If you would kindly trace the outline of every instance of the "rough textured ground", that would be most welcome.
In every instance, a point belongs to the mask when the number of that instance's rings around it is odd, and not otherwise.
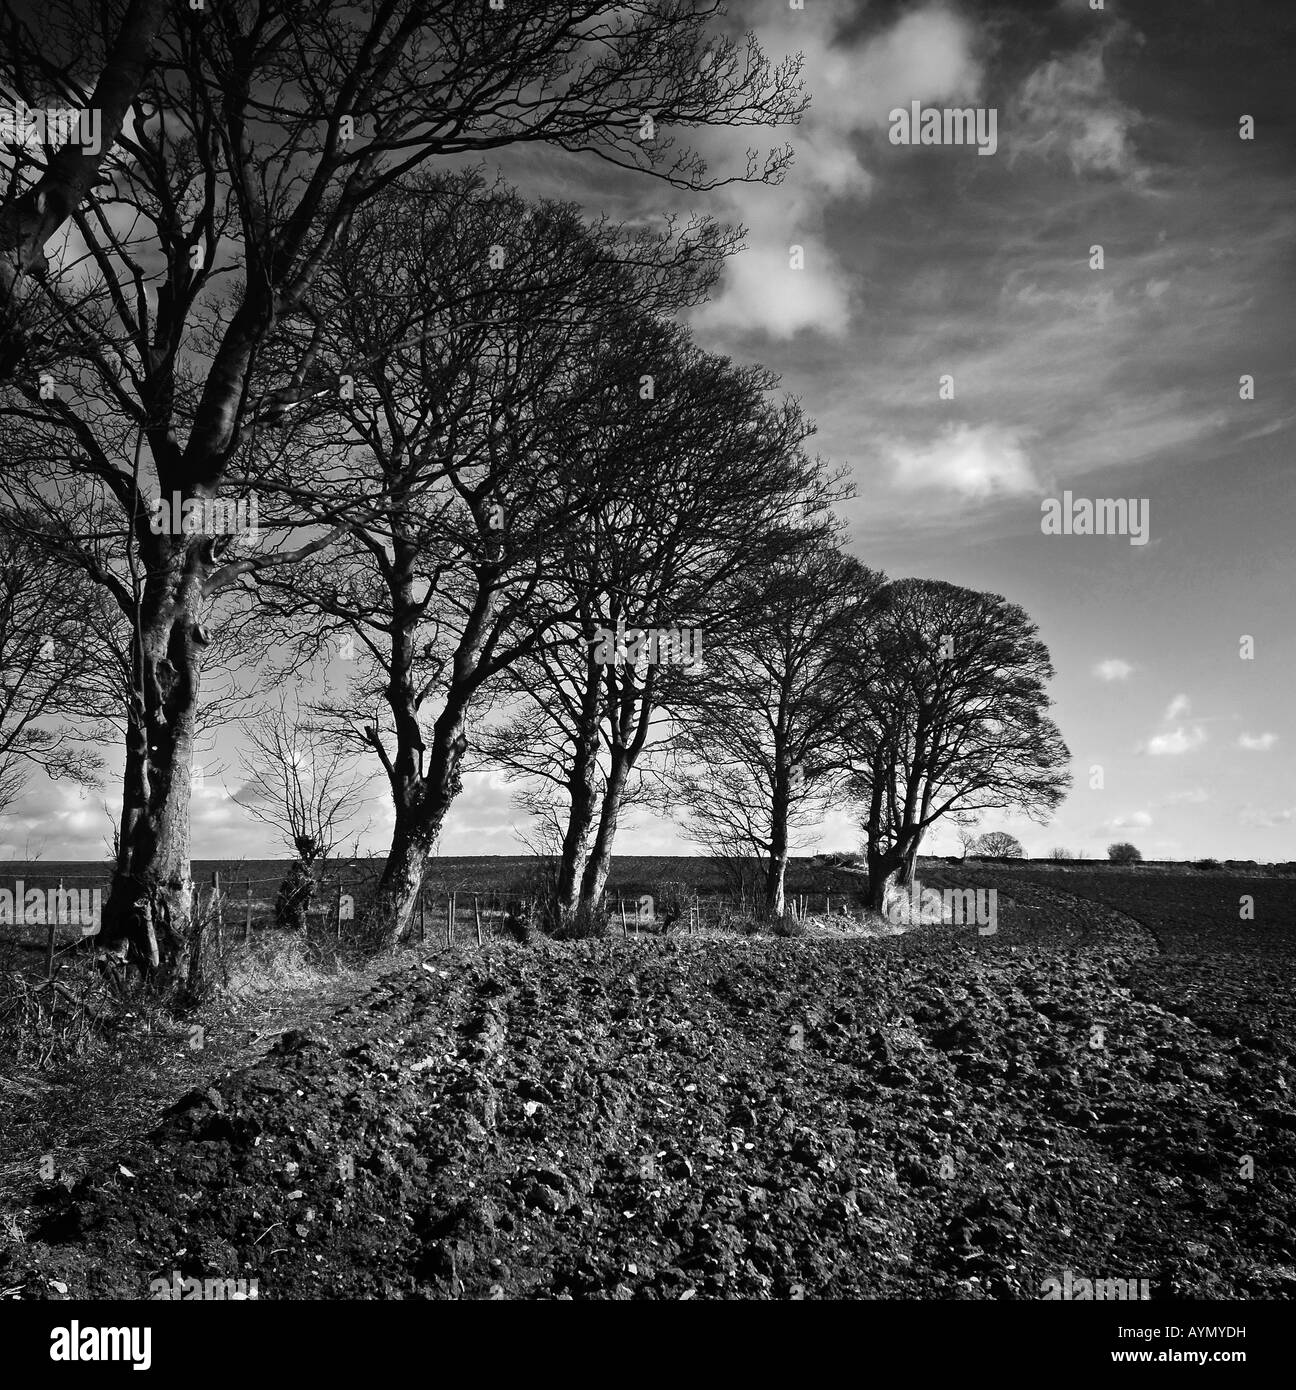
[[[1175,911],[1130,916],[1056,877],[961,869],[957,879],[999,885],[999,933],[940,927],[875,941],[823,930],[803,939],[692,937],[424,952],[327,1023],[284,1035],[272,1055],[186,1096],[155,1130],[73,1188],[47,1183],[7,1209],[26,1241],[0,1242],[0,1289],[31,1297],[144,1297],[156,1277],[257,1278],[260,1298],[425,1297],[836,1297],[1037,1298],[1046,1277],[1148,1277],[1159,1296],[1271,1298],[1296,1296],[1296,1112],[1290,931],[1277,900],[1259,929],[1237,932],[1234,883],[1221,886],[1223,908],[1175,926]]]

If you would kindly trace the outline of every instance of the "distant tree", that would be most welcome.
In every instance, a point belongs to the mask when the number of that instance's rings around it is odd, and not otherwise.
[[[958,829],[958,837],[964,859],[978,854],[980,838],[975,826],[965,826]]]
[[[987,810],[1018,809],[1041,821],[1060,803],[1070,783],[1067,746],[1047,712],[1051,701],[1045,688],[1054,671],[1048,653],[1026,611],[1002,598],[937,581],[908,579],[884,586],[871,607],[868,639],[857,662],[854,698],[845,721],[853,774],[852,793],[863,806],[871,907],[882,906],[889,882],[909,883],[924,833],[943,815],[971,818]]]
[[[1132,844],[1127,842],[1119,842],[1109,845],[1107,853],[1110,861],[1115,864],[1125,865],[1142,862],[1141,852]]]
[[[1071,851],[1063,847],[1054,847],[1049,854],[1049,858],[1054,861],[1063,862],[1070,862],[1074,857]]]
[[[250,723],[245,734],[250,747],[241,757],[246,785],[232,799],[257,819],[279,831],[284,843],[306,864],[328,857],[366,801],[361,792],[366,779],[357,769],[357,758],[348,750],[322,738],[321,725],[302,714],[299,704],[282,698],[277,706]]]
[[[560,911],[592,910],[605,889],[618,824],[634,798],[641,806],[660,784],[656,774],[669,744],[664,732],[670,710],[696,704],[695,681],[723,634],[765,622],[769,554],[799,544],[802,534],[784,525],[797,502],[826,503],[832,483],[800,446],[812,429],[792,400],[767,399],[777,380],[762,369],[741,368],[692,346],[676,327],[644,322],[621,332],[609,379],[635,380],[643,361],[655,364],[653,399],[617,404],[563,460],[568,473],[579,456],[588,456],[594,495],[587,524],[566,533],[546,595],[574,615],[506,674],[521,700],[518,716],[482,744],[486,753],[518,776],[552,785],[544,790],[566,806],[559,888]],[[707,651],[679,664],[658,661],[632,634],[693,631]]]
[[[690,681],[687,700],[676,707],[687,774],[680,779],[680,798],[688,816],[688,835],[713,855],[748,854],[765,863],[764,912],[778,918],[785,912],[785,877],[793,830],[819,817],[848,767],[843,713],[852,703],[870,602],[884,578],[833,546],[808,545],[805,553],[783,556],[745,581],[750,601],[741,606],[745,616],[718,634],[706,659],[706,669]]]
[[[979,853],[985,857],[995,859],[1024,858],[1024,851],[1022,845],[1016,838],[1005,832],[997,831],[987,833],[981,837],[979,844]]]
[[[302,717],[300,707],[281,698],[278,707],[255,719],[245,733],[251,749],[240,756],[246,779],[242,793],[231,798],[263,823],[276,829],[295,856],[276,897],[275,914],[278,925],[290,929],[303,928],[316,891],[312,867],[330,854],[366,800],[360,795],[366,779],[356,768],[357,759],[338,743],[321,743],[319,727]]]

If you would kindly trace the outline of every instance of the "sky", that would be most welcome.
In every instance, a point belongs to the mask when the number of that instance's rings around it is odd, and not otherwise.
[[[1097,859],[1113,840],[1132,840],[1147,858],[1296,859],[1296,735],[1289,720],[1296,673],[1296,489],[1290,480],[1296,405],[1296,96],[1296,9],[1253,0],[1018,3],[865,3],[861,0],[758,0],[730,5],[729,31],[753,30],[772,59],[800,50],[811,108],[800,124],[772,134],[793,144],[796,160],[780,188],[732,184],[687,195],[587,158],[533,148],[500,164],[524,192],[579,201],[592,214],[643,220],[690,208],[744,224],[748,234],[711,301],[689,315],[703,347],[772,368],[819,426],[814,449],[850,472],[857,496],[841,508],[850,552],[890,577],[925,576],[1002,594],[1029,612],[1054,660],[1053,715],[1072,753],[1073,791],[1048,825],[988,812],[980,828],[1010,830],[1033,856],[1061,847]],[[0,853],[100,858],[117,792],[88,793],[38,777],[0,832]],[[240,785],[232,738],[217,737],[192,807],[195,854],[216,859],[269,854],[268,834],[229,798]],[[526,822],[498,774],[471,773],[439,845],[442,854],[524,853]],[[993,110],[996,146],[894,143],[892,110]],[[1146,534],[1044,534],[1042,507],[1069,500],[1124,499]],[[620,853],[690,853],[691,846],[670,818],[638,813],[618,835]],[[801,835],[805,849],[857,849],[860,832],[844,810]],[[721,170],[768,134],[747,130],[692,137]],[[376,781],[361,848],[382,852],[391,823]],[[956,853],[954,829],[936,829],[924,848]]]

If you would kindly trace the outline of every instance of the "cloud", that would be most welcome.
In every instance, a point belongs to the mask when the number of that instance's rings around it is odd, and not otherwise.
[[[912,101],[973,100],[981,90],[982,68],[973,51],[974,34],[968,22],[940,3],[904,15],[892,28],[870,39],[856,58],[840,56],[829,87],[831,96],[847,111],[855,112],[853,119],[880,127],[887,125],[892,108],[909,105]]]
[[[1190,712],[1191,706],[1189,699],[1185,694],[1177,694],[1170,703],[1163,718],[1167,723],[1185,716]]]
[[[1094,674],[1102,680],[1109,682],[1128,679],[1134,668],[1131,664],[1121,659],[1112,658],[1099,662],[1094,668]]]
[[[1275,828],[1291,824],[1296,818],[1296,808],[1289,808],[1275,812],[1270,812],[1254,806],[1244,806],[1239,814],[1239,821],[1242,825],[1254,828]]]
[[[1244,750],[1261,752],[1270,750],[1276,743],[1278,736],[1270,731],[1259,735],[1241,734],[1238,739],[1238,746]]]
[[[1190,730],[1181,727],[1167,733],[1154,736],[1148,743],[1146,750],[1151,755],[1180,755],[1200,748],[1206,741],[1206,731],[1200,726],[1193,726]]]
[[[1117,816],[1104,823],[1104,829],[1110,831],[1148,828],[1154,823],[1150,813],[1139,811],[1124,815]]]
[[[749,333],[783,340],[808,330],[839,339],[849,328],[852,301],[847,289],[852,277],[830,249],[823,231],[825,211],[836,201],[869,197],[876,179],[860,160],[864,137],[887,126],[889,110],[900,103],[972,97],[979,90],[983,68],[974,53],[975,31],[969,22],[938,3],[905,15],[882,33],[843,42],[837,38],[842,24],[854,18],[855,6],[846,0],[822,0],[802,11],[790,11],[784,0],[768,0],[743,16],[769,54],[800,52],[804,57],[803,79],[814,100],[799,124],[788,132],[795,159],[781,186],[731,184],[718,194],[725,216],[747,226],[747,248],[728,260],[717,296],[693,312],[690,323],[703,334]],[[691,131],[689,142],[705,154],[732,146],[732,131]],[[804,247],[804,269],[789,270],[790,247]]]
[[[892,464],[894,485],[901,489],[916,491],[943,489],[975,501],[999,495],[1024,495],[1037,491],[1039,486],[1026,452],[1016,431],[991,424],[978,426],[963,424],[947,425],[935,441],[925,444],[892,442],[887,448]]]
[[[1066,160],[1075,176],[1105,174],[1137,181],[1143,177],[1130,135],[1138,114],[1115,98],[1107,88],[1102,40],[1096,40],[1063,57],[1050,59],[1029,73],[1010,106],[1005,138],[1010,164],[1020,157]]]
[[[777,339],[786,339],[809,329],[837,338],[844,334],[849,326],[850,312],[847,277],[841,272],[833,255],[817,236],[804,235],[789,245],[752,247],[733,258],[728,266],[723,293],[696,313],[694,323],[711,332],[758,332]],[[791,269],[789,251],[793,243],[803,248],[804,268]]]
[[[1180,792],[1174,793],[1164,799],[1161,804],[1166,806],[1177,805],[1198,805],[1206,803],[1210,798],[1205,789],[1199,787]]]

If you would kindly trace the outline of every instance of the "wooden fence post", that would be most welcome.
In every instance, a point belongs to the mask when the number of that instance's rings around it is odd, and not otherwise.
[[[221,950],[223,931],[223,908],[219,872],[212,872],[212,892],[211,905],[215,908],[216,918],[216,940],[218,956]]]
[[[477,942],[480,948],[483,944],[482,923],[479,902],[479,895],[473,894],[473,908]]]
[[[246,881],[246,912],[243,938],[245,943],[250,940],[252,921],[252,907],[253,903],[252,890],[252,883],[249,875]]]
[[[59,880],[59,895],[55,905],[55,912],[51,914],[47,923],[46,972],[46,979],[53,979],[55,952],[55,942],[58,918],[61,914],[61,909],[63,901],[63,879]],[[21,920],[22,904],[17,904],[17,920]]]
[[[342,881],[339,880],[337,891],[336,918],[336,937],[340,942],[342,935],[342,902],[344,894]]]
[[[420,944],[424,943],[426,939],[426,893],[424,887],[420,885],[418,902],[419,910],[419,920]]]
[[[453,944],[453,903],[451,895],[447,895],[445,900],[446,904],[446,942],[447,948]]]
[[[628,938],[629,934],[623,897],[618,896],[618,904],[623,930],[623,938]]]

